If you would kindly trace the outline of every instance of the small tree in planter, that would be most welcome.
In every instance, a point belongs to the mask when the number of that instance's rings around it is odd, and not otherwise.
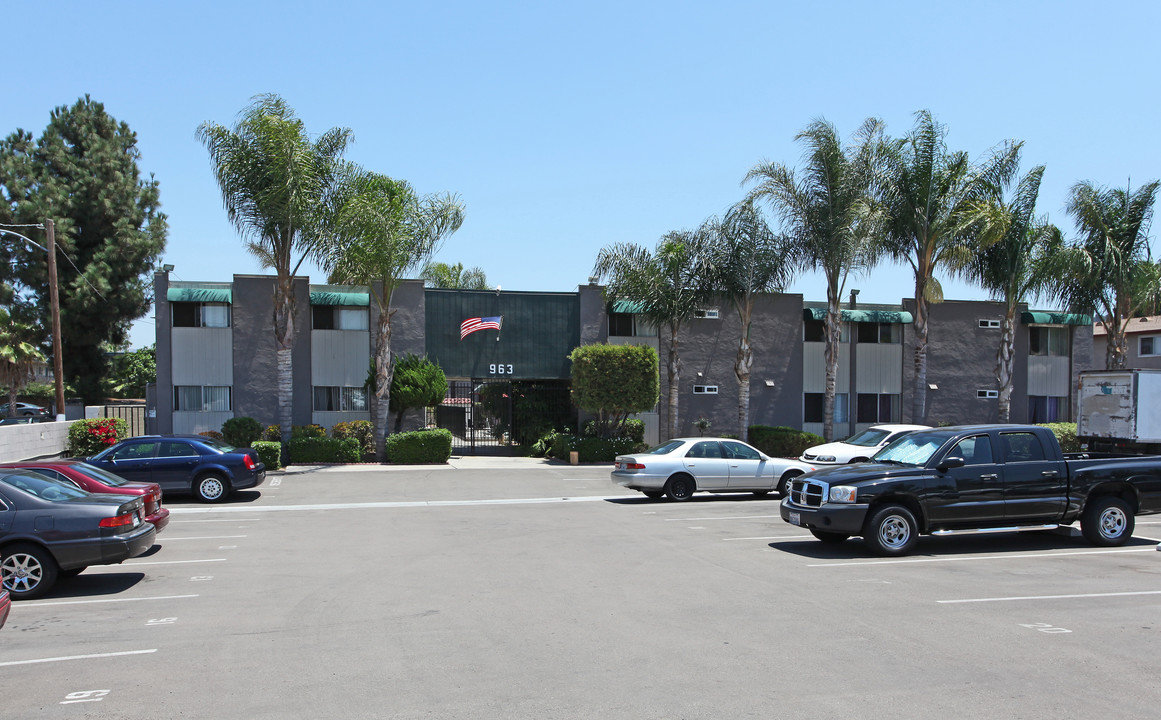
[[[446,377],[440,366],[423,357],[408,353],[396,359],[390,389],[390,410],[395,413],[395,433],[400,432],[404,413],[410,409],[419,409],[438,405],[446,397],[448,386]]]

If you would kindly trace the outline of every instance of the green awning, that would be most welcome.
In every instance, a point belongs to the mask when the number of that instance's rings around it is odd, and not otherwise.
[[[913,323],[913,317],[910,312],[900,311],[874,310],[845,310],[840,310],[840,322],[847,322],[887,323],[908,324]],[[805,308],[804,313],[804,320],[825,320],[827,312],[826,308]]]
[[[310,305],[335,306],[369,306],[369,293],[349,292],[319,291],[312,291],[310,294]]]
[[[172,302],[228,303],[232,303],[232,290],[227,288],[183,287],[171,287],[167,288],[167,301]]]
[[[611,312],[616,313],[641,313],[645,312],[644,304],[639,302],[626,300],[617,300],[612,305]]]
[[[1044,324],[1067,325],[1092,325],[1092,320],[1091,316],[1082,314],[1040,311],[1026,311],[1021,313],[1021,322],[1024,324]]]

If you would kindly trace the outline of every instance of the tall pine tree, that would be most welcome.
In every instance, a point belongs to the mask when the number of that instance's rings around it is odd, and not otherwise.
[[[44,134],[35,142],[31,133],[18,129],[0,144],[0,224],[36,224],[50,218],[55,221],[65,380],[88,402],[97,402],[103,397],[102,382],[110,369],[105,350],[126,343],[130,322],[145,315],[152,301],[151,274],[166,244],[167,222],[160,209],[158,181],[140,177],[135,133],[86,95],[71,107],[56,107]],[[39,323],[47,340],[51,323],[46,259],[42,250],[7,241],[2,252],[8,262],[0,263],[0,281],[21,290],[13,299],[14,311]],[[26,227],[22,232],[43,244],[43,231]]]

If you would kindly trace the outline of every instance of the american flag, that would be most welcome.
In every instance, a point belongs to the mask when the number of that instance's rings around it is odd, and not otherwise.
[[[500,330],[502,325],[503,319],[502,316],[470,318],[462,322],[460,330],[461,336],[461,340],[471,333],[481,330],[492,329]]]

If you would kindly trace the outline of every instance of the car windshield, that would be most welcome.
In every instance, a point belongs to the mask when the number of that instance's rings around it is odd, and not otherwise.
[[[68,483],[48,477],[34,471],[27,470],[16,473],[0,476],[0,482],[50,502],[57,502],[86,497],[88,493]]]
[[[881,450],[873,456],[872,460],[882,462],[892,462],[918,466],[924,465],[947,440],[947,436],[942,434],[915,432],[899,438]]]
[[[73,466],[74,470],[111,487],[117,487],[125,485],[130,482],[118,475],[100,468],[85,464],[78,464]]]
[[[677,440],[673,440],[653,447],[641,454],[654,454],[658,455],[667,454],[684,445],[682,442]]]
[[[858,433],[842,441],[843,443],[862,447],[871,447],[880,443],[889,433],[885,430],[871,428]]]

